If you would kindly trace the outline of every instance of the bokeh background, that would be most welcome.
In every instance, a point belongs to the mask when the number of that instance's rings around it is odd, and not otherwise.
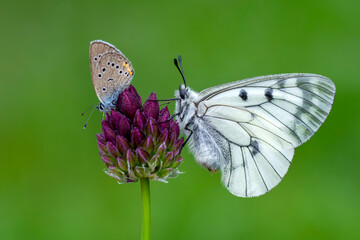
[[[103,173],[104,166],[99,157],[95,135],[99,133],[102,114],[96,112],[92,117],[86,130],[81,129],[86,119],[79,116],[82,111],[98,101],[91,83],[88,54],[90,40],[101,39],[110,42],[119,48],[132,62],[136,72],[133,83],[144,99],[153,91],[161,98],[170,98],[181,83],[181,78],[173,64],[173,58],[181,53],[188,84],[197,91],[214,85],[260,75],[290,72],[305,72],[322,74],[332,79],[338,87],[334,105],[327,120],[311,140],[296,150],[292,166],[281,184],[264,196],[250,199],[237,198],[229,193],[220,183],[220,173],[212,175],[196,164],[193,157],[187,150],[183,152],[184,161],[180,168],[185,173],[167,184],[155,182],[151,183],[152,217],[152,239],[359,239],[360,165],[359,143],[360,127],[360,81],[359,77],[360,41],[360,2],[347,0],[257,1],[185,1],[16,1],[1,1],[0,14],[1,37],[0,42],[0,110],[0,239],[8,240],[19,239],[140,239],[141,214],[140,183],[121,185]]]

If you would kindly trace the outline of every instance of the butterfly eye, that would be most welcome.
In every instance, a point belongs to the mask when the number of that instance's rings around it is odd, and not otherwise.
[[[185,99],[186,95],[186,90],[184,86],[185,85],[180,85],[179,90],[180,97],[181,99]]]
[[[98,107],[99,110],[102,111],[104,110],[104,107],[102,103],[100,103]]]

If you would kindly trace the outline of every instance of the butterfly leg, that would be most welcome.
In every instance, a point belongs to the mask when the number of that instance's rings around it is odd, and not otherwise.
[[[156,122],[159,123],[163,123],[169,121],[175,117],[179,115],[180,115],[180,113],[176,113],[176,114],[171,115],[169,118],[163,121]]]
[[[186,140],[185,141],[182,145],[180,150],[180,154],[182,150],[187,143],[191,137],[193,133],[194,132],[190,129],[188,127],[189,124],[187,124],[184,129],[190,131],[190,133]]]

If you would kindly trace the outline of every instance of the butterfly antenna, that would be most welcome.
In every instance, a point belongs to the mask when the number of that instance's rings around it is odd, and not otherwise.
[[[174,63],[177,68],[179,71],[183,79],[185,87],[187,86],[185,78],[183,69],[182,64],[182,60],[181,55],[178,55],[178,61],[175,57],[174,59]],[[179,66],[180,64],[180,68]]]
[[[93,113],[96,108],[97,107],[92,106],[94,107],[86,121],[83,127],[84,131],[85,130],[89,120]]]
[[[96,105],[97,105],[97,103],[93,105],[92,105],[85,110],[85,111],[81,113],[81,116],[83,116],[88,110],[92,108]]]

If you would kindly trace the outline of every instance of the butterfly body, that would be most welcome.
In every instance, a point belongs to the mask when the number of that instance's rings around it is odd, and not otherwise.
[[[130,85],[132,79],[134,74],[134,70],[130,62],[121,51],[109,43],[99,40],[90,42],[90,62],[92,82],[96,93],[100,101],[98,108],[99,111],[108,112],[116,105],[117,98],[120,92]]]
[[[220,169],[222,173],[222,181],[226,188],[236,196],[247,197],[259,196],[269,191],[281,181],[290,166],[294,153],[294,149],[309,139],[317,130],[324,121],[330,110],[335,96],[335,87],[330,79],[316,74],[279,74],[252,78],[216,86],[197,93],[182,85],[174,95],[181,100],[176,102],[175,112],[179,113],[177,120],[184,135],[189,137],[189,147],[198,163],[213,172]]]

